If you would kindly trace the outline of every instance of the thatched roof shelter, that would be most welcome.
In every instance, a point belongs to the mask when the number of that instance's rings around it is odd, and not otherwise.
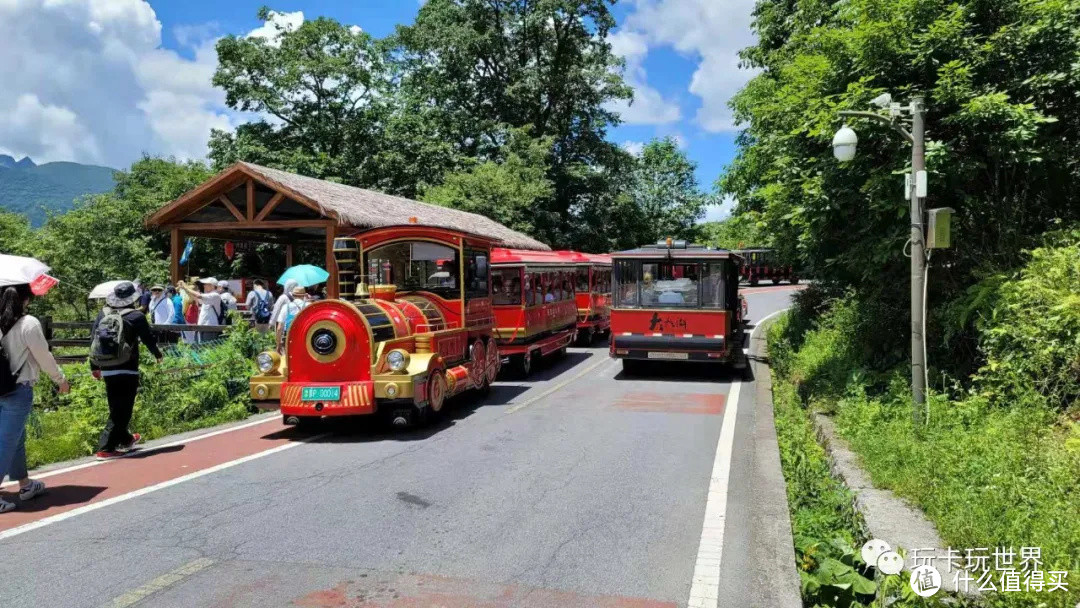
[[[148,227],[170,230],[172,234],[172,280],[179,279],[179,256],[182,240],[189,236],[285,243],[288,247],[290,264],[293,244],[325,242],[328,270],[332,267],[332,243],[335,236],[352,234],[360,230],[393,226],[426,226],[447,228],[494,240],[502,246],[521,249],[550,250],[548,246],[526,235],[480,215],[300,175],[239,161],[155,212],[145,221]]]

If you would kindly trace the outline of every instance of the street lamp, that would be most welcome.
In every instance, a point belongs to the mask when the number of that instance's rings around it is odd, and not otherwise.
[[[838,115],[845,118],[856,117],[865,118],[885,124],[903,136],[912,148],[912,170],[916,179],[907,179],[907,197],[910,201],[911,289],[911,372],[913,409],[912,414],[915,427],[920,426],[920,412],[924,409],[926,394],[926,358],[924,337],[926,248],[925,244],[922,200],[926,195],[924,103],[922,97],[914,97],[907,107],[892,101],[891,95],[884,93],[870,102],[881,109],[876,111],[840,111]],[[857,137],[854,131],[846,124],[838,130],[833,139],[834,156],[842,162],[851,161],[855,156]],[[907,130],[904,123],[906,116],[911,118],[911,130]]]

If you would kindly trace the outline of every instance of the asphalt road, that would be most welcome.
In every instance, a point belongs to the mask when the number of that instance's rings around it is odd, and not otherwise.
[[[74,511],[34,528],[0,535],[0,607],[179,606],[600,606],[649,607],[688,606],[718,444],[735,375],[710,368],[690,370],[674,364],[654,375],[627,377],[602,345],[574,349],[522,381],[500,381],[486,399],[460,398],[443,424],[404,434],[369,424],[328,426],[305,435],[271,422],[244,430],[275,450],[231,466],[211,469],[138,496],[118,492],[101,508]],[[718,463],[729,471],[724,542],[722,605],[740,605],[749,595],[736,573],[749,562],[750,465],[751,405],[740,410],[730,462]],[[241,445],[226,433],[167,455],[142,458],[149,477],[168,466],[184,472],[186,459],[217,445]],[[790,289],[749,289],[750,319],[758,320],[788,305]],[[106,480],[116,462],[74,473]],[[740,404],[752,398],[751,383],[743,382]]]

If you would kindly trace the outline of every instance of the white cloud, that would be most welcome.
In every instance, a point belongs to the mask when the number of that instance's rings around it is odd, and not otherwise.
[[[626,141],[622,143],[622,148],[631,155],[640,157],[644,149],[645,143],[640,141]]]
[[[699,222],[721,221],[729,217],[737,204],[737,200],[731,195],[727,195],[717,204],[708,205],[704,216]]]
[[[161,47],[161,25],[150,5],[142,0],[0,0],[0,90],[0,147],[16,156],[26,154],[38,161],[69,160],[125,167],[143,152],[190,158],[204,157],[210,127],[231,128],[236,115],[224,107],[224,95],[209,83],[218,61],[210,36],[217,28],[212,24],[179,28],[174,32],[178,41],[195,52],[193,60]]]
[[[668,124],[680,120],[681,112],[677,102],[663,97],[661,93],[647,83],[647,74],[643,64],[648,52],[647,38],[641,34],[631,31],[619,31],[609,37],[613,54],[622,57],[626,63],[623,79],[634,89],[634,97],[632,101],[619,100],[608,104],[608,109],[618,113],[625,123],[635,125],[649,125]]]
[[[727,102],[752,76],[753,72],[739,68],[738,51],[754,43],[755,39],[751,28],[751,14],[756,0],[631,0],[634,9],[616,35],[634,39],[634,45],[623,44],[643,57],[651,47],[668,46],[700,61],[688,88],[691,93],[701,98],[702,104],[695,119],[706,131],[715,132],[733,130],[735,126]]]
[[[286,13],[274,11],[270,11],[268,20],[261,26],[253,30],[247,34],[247,38],[258,37],[266,38],[268,44],[275,46],[280,46],[279,36],[283,32],[292,31],[299,27],[304,21],[304,16],[302,11],[298,11]]]

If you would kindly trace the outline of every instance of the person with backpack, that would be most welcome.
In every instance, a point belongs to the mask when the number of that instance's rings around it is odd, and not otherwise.
[[[160,364],[163,356],[146,318],[138,306],[139,295],[132,282],[124,282],[117,285],[106,299],[106,304],[93,323],[89,361],[93,377],[104,380],[109,410],[109,418],[101,434],[96,455],[98,460],[107,460],[123,456],[141,440],[141,434],[129,432],[128,428],[139,386],[139,344],[144,343]]]
[[[198,302],[200,307],[197,324],[205,326],[217,326],[224,325],[226,312],[225,305],[221,295],[217,290],[218,281],[213,276],[195,280],[196,289],[192,289],[183,282],[178,283],[178,287]],[[217,332],[199,332],[198,343],[209,342],[219,337],[221,334]]]
[[[45,483],[29,478],[25,448],[26,424],[32,409],[34,387],[42,370],[58,385],[60,394],[69,393],[70,386],[49,350],[40,321],[26,312],[33,295],[28,285],[5,286],[0,293],[0,413],[0,482],[5,476],[19,482],[19,501],[26,501],[45,493]],[[0,499],[0,514],[17,508],[17,504]]]
[[[276,324],[277,329],[276,331],[278,351],[283,352],[287,332],[292,322],[299,313],[304,308],[310,303],[306,289],[300,286],[294,286],[292,294],[292,300],[281,309]]]
[[[292,295],[293,289],[297,286],[297,282],[293,279],[289,279],[284,283],[282,292],[278,297],[271,312],[270,322],[269,320],[270,329],[277,333],[277,323],[282,309],[285,308],[292,299]]]
[[[152,297],[149,306],[150,323],[157,325],[165,325],[171,323],[175,313],[172,299],[168,297],[163,286],[159,285],[154,285],[150,290]]]
[[[266,325],[270,322],[271,316],[271,302],[272,296],[266,288],[265,282],[261,279],[254,280],[254,287],[252,291],[248,293],[245,303],[247,310],[251,311],[253,320],[256,325]]]

